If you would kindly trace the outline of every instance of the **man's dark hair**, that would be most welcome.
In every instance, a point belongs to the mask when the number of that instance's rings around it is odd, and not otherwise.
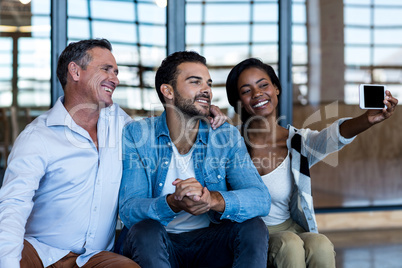
[[[165,104],[164,96],[161,91],[160,88],[162,84],[167,84],[171,85],[175,90],[177,77],[179,73],[178,67],[181,63],[190,62],[200,63],[206,66],[206,59],[202,56],[196,52],[192,51],[180,51],[172,54],[165,58],[162,62],[156,73],[155,80],[155,85],[160,101]]]
[[[245,109],[238,111],[239,106],[238,103],[240,100],[240,96],[238,90],[238,80],[242,72],[250,68],[257,68],[265,72],[270,78],[272,83],[277,87],[280,94],[282,91],[281,85],[279,79],[275,73],[274,69],[269,65],[264,63],[260,60],[256,58],[251,58],[244,60],[236,65],[230,72],[227,78],[226,85],[226,91],[228,100],[230,105],[234,108],[236,113],[241,113],[241,118],[244,124],[250,116]]]
[[[90,54],[87,51],[96,47],[105,48],[112,52],[112,46],[110,42],[106,39],[91,39],[87,40],[82,40],[77,42],[73,42],[68,45],[63,51],[59,57],[58,61],[57,70],[57,76],[64,90],[67,82],[68,65],[70,62],[74,62],[78,65],[85,70],[88,64],[91,62],[92,58]]]

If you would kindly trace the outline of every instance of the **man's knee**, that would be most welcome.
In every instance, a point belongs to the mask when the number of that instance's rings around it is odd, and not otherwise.
[[[157,221],[153,220],[144,220],[134,225],[130,228],[124,241],[123,250],[123,255],[127,256],[132,258],[134,251],[140,248],[146,253],[148,248],[151,250],[161,244],[161,241],[165,241],[166,231],[163,225]]]
[[[132,242],[136,241],[138,243],[148,243],[153,240],[157,239],[159,237],[164,233],[165,229],[162,224],[157,221],[148,219],[149,220],[144,220],[132,226],[129,230],[126,237],[125,242]]]
[[[247,220],[241,223],[237,223],[239,230],[238,229],[239,238],[245,242],[249,242],[251,244],[260,247],[258,246],[264,245],[268,246],[268,237],[269,237],[267,228],[263,221],[258,217]]]
[[[126,257],[120,255],[113,252],[105,251],[101,251],[100,253],[96,254],[88,260],[88,262],[82,267],[84,268],[97,267],[108,267],[129,268],[139,268],[140,266],[132,260]],[[73,267],[71,266],[62,266],[65,267]]]

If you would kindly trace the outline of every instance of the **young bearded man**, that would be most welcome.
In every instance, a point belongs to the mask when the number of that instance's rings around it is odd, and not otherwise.
[[[248,154],[244,142],[237,129],[227,123],[215,130],[210,127],[208,120],[212,96],[211,87],[212,83],[205,58],[194,52],[175,52],[164,60],[156,73],[155,84],[159,97],[165,108],[165,112],[160,116],[130,123],[123,131],[123,173],[119,199],[120,216],[127,229],[121,252],[134,260],[141,266],[149,268],[178,267],[266,267],[267,261],[268,234],[267,229],[259,216],[267,215],[270,208],[270,196]]]

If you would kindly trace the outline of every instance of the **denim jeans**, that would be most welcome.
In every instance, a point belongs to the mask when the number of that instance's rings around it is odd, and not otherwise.
[[[138,223],[131,227],[126,236],[123,247],[123,254],[136,262],[142,267],[150,268],[179,267],[242,267],[265,268],[267,263],[268,241],[268,231],[263,221],[259,218],[254,218],[241,223],[232,222],[227,220],[219,224],[212,224],[208,227],[188,232],[177,234],[167,233],[164,226],[158,222],[153,220],[145,220]]]

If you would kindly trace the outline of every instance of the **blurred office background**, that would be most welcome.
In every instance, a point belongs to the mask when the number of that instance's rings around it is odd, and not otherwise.
[[[62,91],[55,75],[56,58],[69,42],[90,38],[106,38],[111,41],[119,69],[120,85],[114,94],[114,100],[136,120],[162,111],[154,86],[154,74],[162,59],[172,52],[180,50],[195,50],[207,58],[213,82],[214,103],[229,115],[233,124],[238,124],[238,119],[228,104],[224,87],[227,75],[232,67],[245,58],[256,57],[273,66],[280,78],[283,89],[280,101],[280,123],[321,130],[339,117],[360,115],[358,89],[361,83],[384,84],[402,104],[402,0],[251,0],[4,0],[0,0],[0,183],[6,164],[6,159],[19,132],[36,117],[51,107]],[[392,118],[362,134],[349,146],[340,152],[329,157],[312,169],[312,184],[320,230],[329,231],[379,229],[396,230],[402,226],[402,107],[399,107]]]

